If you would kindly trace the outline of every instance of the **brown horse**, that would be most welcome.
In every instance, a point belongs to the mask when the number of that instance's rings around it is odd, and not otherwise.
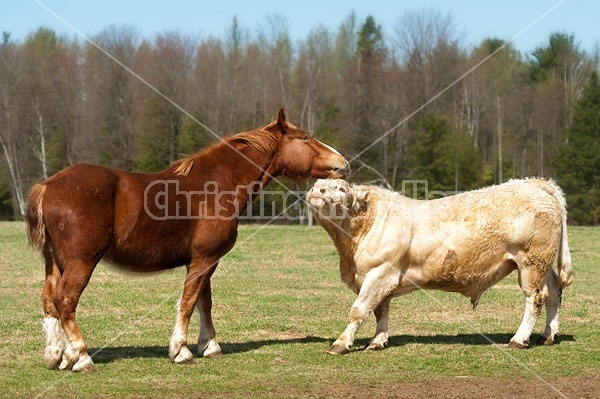
[[[199,356],[212,357],[221,356],[221,350],[216,340],[211,314],[212,305],[210,279],[221,257],[229,251],[236,241],[238,218],[261,188],[279,174],[299,179],[308,177],[327,178],[345,177],[350,171],[348,163],[342,155],[286,121],[282,108],[276,120],[261,128],[231,136],[160,172],[154,173],[132,173],[86,164],[72,165],[32,188],[27,205],[28,236],[31,244],[42,252],[45,260],[46,275],[42,298],[45,315],[43,326],[46,334],[45,360],[48,367],[78,371],[94,371],[94,365],[76,320],[75,313],[79,299],[99,261],[103,259],[119,267],[138,272],[153,272],[186,265],[187,272],[176,321],[169,347],[169,356],[176,363],[193,363],[193,355],[187,347],[187,334],[190,318],[195,307],[200,311]],[[61,328],[66,339],[66,346],[61,339]]]

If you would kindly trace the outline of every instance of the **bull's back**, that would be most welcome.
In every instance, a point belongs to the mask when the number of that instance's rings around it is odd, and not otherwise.
[[[542,252],[555,253],[560,235],[561,221],[560,203],[548,192],[544,183],[517,181],[429,202],[428,216],[425,222],[415,224],[415,237],[412,241],[412,277],[421,287],[459,292],[475,298],[519,266],[518,261],[530,252]]]

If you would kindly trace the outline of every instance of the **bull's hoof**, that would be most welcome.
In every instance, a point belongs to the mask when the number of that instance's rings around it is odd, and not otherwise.
[[[554,343],[554,338],[550,337],[540,336],[538,340],[535,343],[536,346],[546,346],[553,345]]]
[[[385,347],[385,345],[380,343],[371,343],[363,349],[365,350],[363,351],[379,351],[384,349]]]
[[[507,346],[508,349],[525,349],[527,346],[520,343],[515,342],[511,341]]]
[[[344,355],[349,353],[350,351],[351,350],[344,345],[336,344],[335,343],[328,349],[327,353],[335,355]]]

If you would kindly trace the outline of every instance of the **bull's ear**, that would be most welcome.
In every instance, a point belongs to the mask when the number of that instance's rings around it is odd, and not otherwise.
[[[284,108],[282,108],[278,111],[277,120],[277,125],[282,134],[285,134],[287,131],[287,125],[286,118],[284,110]]]
[[[362,211],[364,212],[367,208],[369,203],[369,194],[371,194],[367,191],[355,190],[353,196],[353,210],[356,214]]]

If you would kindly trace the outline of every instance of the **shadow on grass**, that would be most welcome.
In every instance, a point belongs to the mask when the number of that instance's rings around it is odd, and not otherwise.
[[[168,358],[169,348],[166,346],[129,346],[117,347],[93,348],[89,350],[94,362],[99,364],[112,362],[119,359],[138,358]],[[224,355],[235,353],[241,353],[255,350],[265,346],[322,342],[334,342],[331,339],[312,336],[305,336],[307,337],[284,339],[270,339],[237,343],[219,342]],[[188,344],[188,346],[192,353],[196,354],[197,347],[195,343]]]
[[[513,334],[505,334],[492,333],[488,334],[459,334],[453,335],[441,334],[429,336],[417,335],[398,335],[389,337],[389,347],[399,347],[409,344],[438,345],[442,344],[461,345],[489,345],[493,344],[506,345],[510,340]],[[168,358],[168,346],[126,346],[122,347],[109,347],[101,349],[90,349],[95,364],[109,363],[119,359],[138,358]],[[285,344],[322,343],[332,344],[336,338],[326,338],[311,336],[299,338],[261,340],[237,343],[220,343],[223,354],[228,354],[249,352],[265,346],[269,346]],[[574,342],[575,338],[571,335],[560,335],[555,339],[555,344],[559,344],[564,341]],[[361,349],[368,344],[369,338],[357,339],[354,346]],[[195,353],[197,344],[190,344],[189,348]],[[531,342],[535,342],[540,335],[532,335]],[[324,349],[328,348],[328,344]]]
[[[388,340],[388,346],[400,346],[408,344],[428,344],[433,345],[437,344],[490,345],[494,344],[507,345],[514,334],[502,333],[483,333],[481,334],[458,334],[454,335],[442,334],[428,336],[426,335],[402,335],[390,336]],[[555,338],[555,344],[559,344],[563,341],[576,341],[573,335],[560,335]],[[354,344],[359,347],[368,345],[369,339],[359,339]],[[540,336],[535,334],[531,336],[530,342],[535,343]],[[535,347],[531,345],[529,348]]]

